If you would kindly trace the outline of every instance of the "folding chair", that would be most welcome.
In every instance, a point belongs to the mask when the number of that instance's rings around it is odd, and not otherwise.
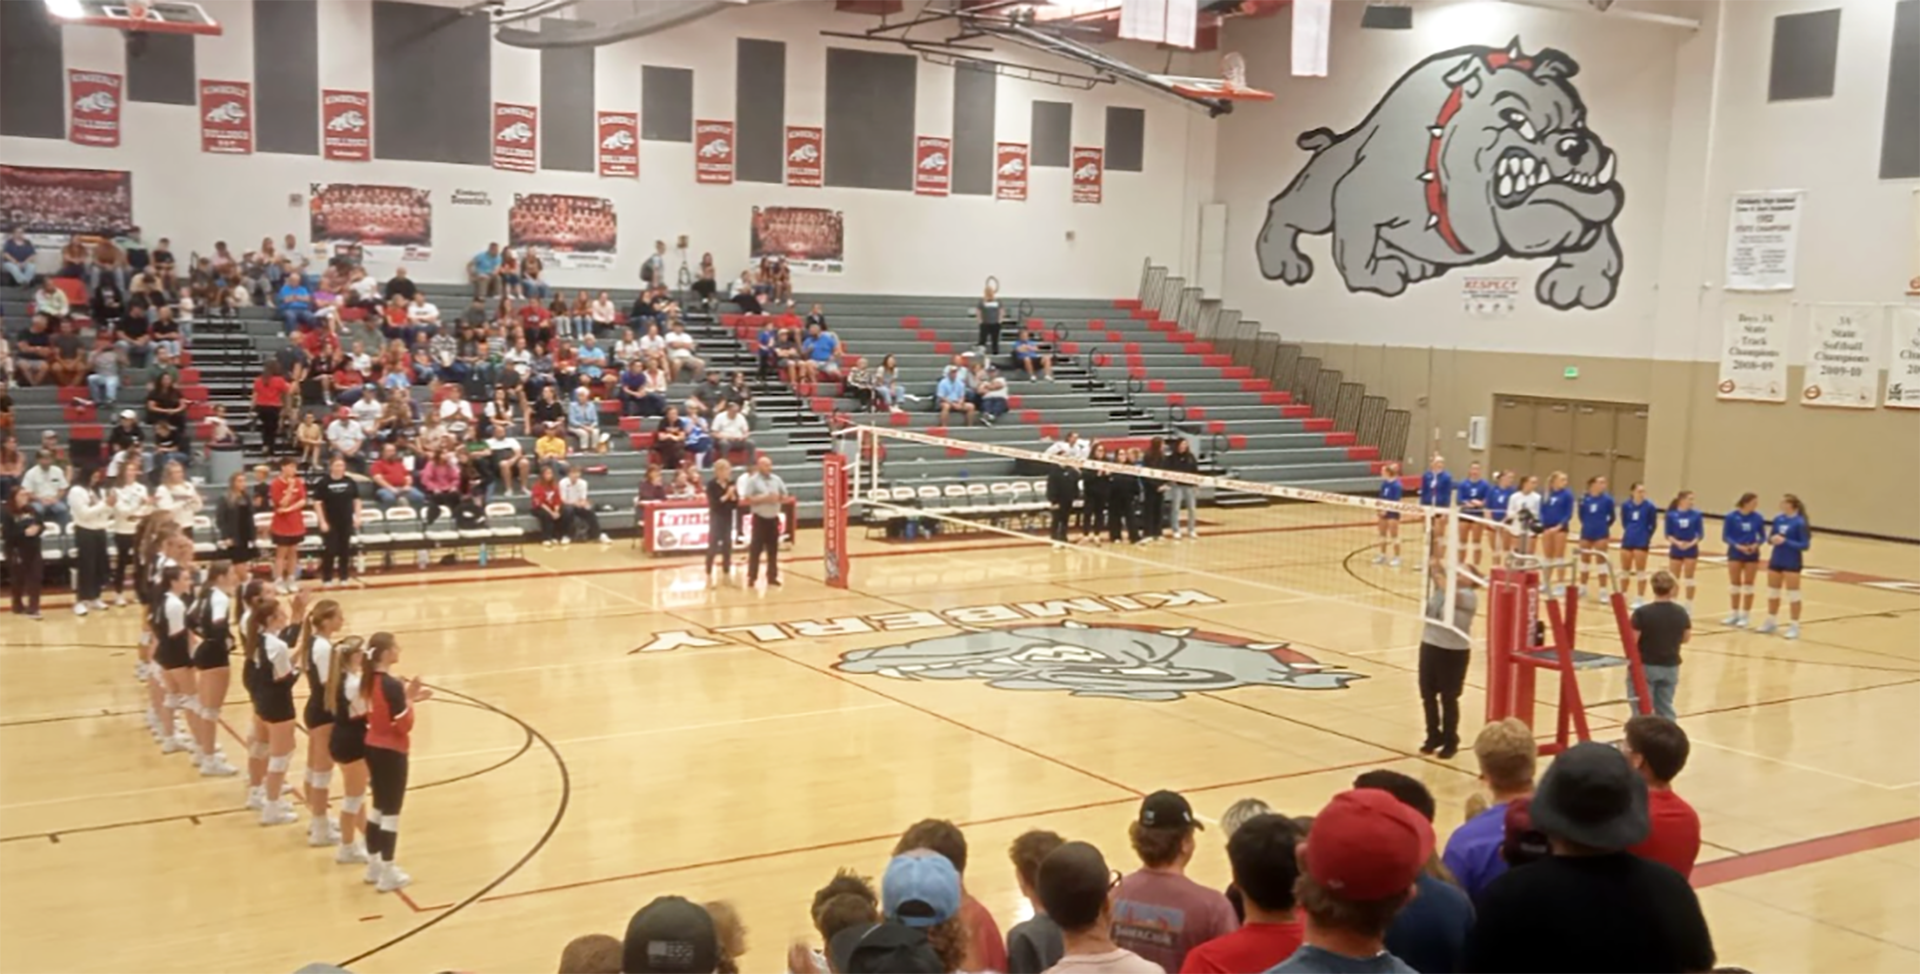
[[[455,562],[459,561],[459,552],[462,536],[455,523],[453,510],[443,505],[439,507],[440,514],[433,524],[425,528],[424,536],[429,545],[436,550],[444,547],[451,548]]]
[[[518,513],[512,503],[497,501],[486,505],[485,510],[493,543],[511,552],[514,558],[522,557],[527,528],[518,521]]]

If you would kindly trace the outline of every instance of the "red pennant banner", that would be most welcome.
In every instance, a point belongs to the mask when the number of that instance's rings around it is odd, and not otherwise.
[[[495,102],[493,109],[492,167],[501,170],[528,173],[537,171],[538,128],[537,107]]]
[[[1074,202],[1097,204],[1102,202],[1104,168],[1102,147],[1073,147],[1072,152],[1072,197]]]
[[[100,147],[117,147],[121,142],[121,112],[124,78],[122,74],[69,69],[69,98],[71,113],[69,129],[70,140],[76,144]]]
[[[951,138],[920,136],[916,140],[914,190],[917,195],[946,196],[950,193],[951,148]]]
[[[369,92],[327,89],[322,91],[322,145],[324,158],[337,161],[369,161],[371,157],[371,113]]]
[[[996,160],[996,199],[1022,201],[1027,199],[1028,188],[1029,146],[1023,143],[997,143]]]
[[[202,152],[220,154],[253,154],[253,137],[251,87],[250,82],[237,82],[202,80],[199,86],[199,105],[202,133]]]
[[[704,184],[731,184],[734,180],[734,162],[735,154],[734,123],[730,121],[707,120],[695,122],[696,182]]]
[[[823,129],[816,126],[787,126],[786,131],[786,181],[789,186],[804,187],[818,187],[823,185]]]
[[[639,174],[639,129],[638,114],[630,112],[599,112],[597,116],[598,168],[599,176],[637,178]]]

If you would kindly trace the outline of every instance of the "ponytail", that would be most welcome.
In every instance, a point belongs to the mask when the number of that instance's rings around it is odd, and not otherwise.
[[[256,658],[263,666],[266,662],[263,652],[264,642],[263,636],[268,629],[271,620],[280,607],[278,600],[268,591],[251,608],[252,613],[247,621],[244,634],[248,648],[249,658]]]
[[[312,643],[320,623],[330,617],[337,617],[340,613],[340,606],[336,601],[330,599],[317,602],[308,612],[302,621],[296,643],[295,652],[305,663],[309,663]]]
[[[1687,490],[1680,490],[1674,497],[1668,506],[1668,510],[1677,510],[1680,504],[1684,501],[1694,496],[1694,492]]]
[[[225,560],[215,560],[209,566],[202,584],[188,611],[188,627],[203,632],[216,622],[211,617],[211,596],[216,590],[216,581],[229,573],[232,568],[231,563]]]
[[[1811,528],[1811,519],[1806,507],[1798,496],[1791,493],[1783,494],[1783,499],[1793,507],[1795,513],[1805,520],[1809,528]]]
[[[1742,494],[1739,499],[1736,505],[1736,509],[1743,508],[1757,501],[1758,497],[1756,493],[1750,491]]]
[[[396,640],[391,632],[381,631],[373,634],[366,642],[366,651],[362,660],[360,691],[363,704],[370,709],[379,671],[378,667],[391,656],[396,646]]]
[[[352,656],[363,652],[363,642],[357,637],[346,637],[334,649],[335,654],[329,669],[322,706],[325,711],[334,715],[336,719],[343,719],[347,714],[335,712],[345,671]]]

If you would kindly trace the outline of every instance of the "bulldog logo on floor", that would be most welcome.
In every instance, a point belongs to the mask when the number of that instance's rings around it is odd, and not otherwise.
[[[1506,49],[1469,46],[1428,57],[1403,75],[1357,126],[1341,135],[1321,127],[1302,134],[1296,144],[1314,155],[1273,201],[1255,249],[1264,276],[1297,286],[1313,277],[1313,261],[1298,248],[1299,235],[1332,234],[1332,257],[1349,290],[1396,297],[1411,285],[1451,270],[1509,257],[1555,259],[1536,281],[1537,300],[1556,309],[1605,307],[1616,294],[1623,259],[1612,225],[1623,204],[1624,190],[1616,180],[1616,157],[1587,126],[1586,105],[1570,81],[1579,68],[1565,53],[1549,49],[1525,56],[1517,38]]]
[[[845,654],[834,667],[842,672],[879,675],[906,680],[983,680],[996,689],[1069,692],[1073,696],[1108,697],[1157,702],[1179,700],[1187,693],[1247,686],[1271,686],[1310,690],[1341,689],[1364,675],[1323,666],[1281,642],[1257,642],[1240,637],[1193,630],[1119,624],[1092,624],[1066,620],[1053,624],[977,630],[882,648],[856,650]]]

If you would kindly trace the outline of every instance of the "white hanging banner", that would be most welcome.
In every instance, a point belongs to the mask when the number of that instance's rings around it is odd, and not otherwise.
[[[1303,77],[1326,77],[1328,73],[1329,45],[1332,10],[1332,0],[1294,0],[1292,5],[1291,60],[1293,75]]]
[[[1907,287],[1907,294],[1920,297],[1920,188],[1916,188],[1913,192],[1912,221],[1912,259],[1911,274]]]
[[[1723,307],[1723,333],[1717,394],[1720,400],[1785,402],[1788,385],[1788,324],[1791,309],[1783,299],[1766,302],[1727,302]]]
[[[1794,190],[1740,193],[1733,197],[1728,244],[1725,289],[1732,291],[1759,291],[1788,290],[1794,287],[1797,241],[1804,192]]]
[[[1805,405],[1872,409],[1879,400],[1880,355],[1884,346],[1875,335],[1875,320],[1882,312],[1878,305],[1816,304],[1809,307],[1809,332],[1801,401]]]
[[[1890,330],[1890,352],[1886,393],[1884,404],[1890,408],[1920,409],[1920,305],[1894,308]]]

